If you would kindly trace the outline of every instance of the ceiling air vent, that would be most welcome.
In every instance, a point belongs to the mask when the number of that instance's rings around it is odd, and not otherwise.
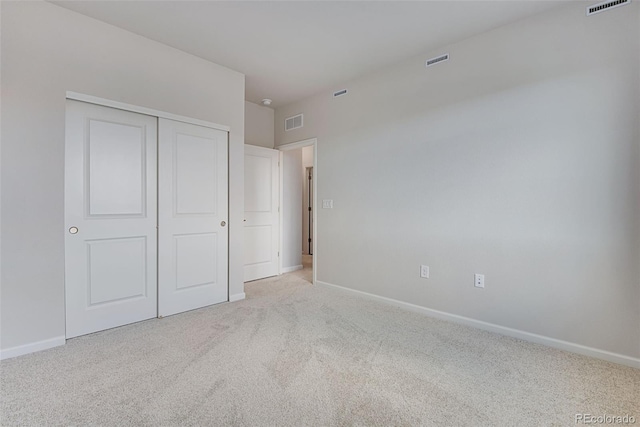
[[[298,114],[298,115],[290,117],[285,119],[285,131],[289,131],[295,129],[297,129],[303,127],[303,114]]]
[[[426,60],[426,67],[429,67],[445,61],[449,60],[449,55],[448,53],[431,59]]]
[[[336,92],[334,92],[333,96],[336,97],[338,97],[347,94],[347,89],[343,89]]]
[[[586,11],[586,15],[588,16],[608,10],[621,6],[628,4],[632,1],[630,0],[614,0],[608,1],[603,2],[587,7]]]

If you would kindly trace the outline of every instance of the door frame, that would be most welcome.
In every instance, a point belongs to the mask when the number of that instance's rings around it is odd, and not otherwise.
[[[87,103],[146,115],[158,118],[163,118],[210,128],[227,132],[227,156],[229,156],[229,135],[231,130],[229,126],[219,124],[203,120],[192,118],[145,107],[138,106],[95,96],[72,91],[66,91],[65,99],[79,101]],[[238,299],[231,300],[230,289],[230,274],[229,255],[227,261],[227,302],[232,302]],[[227,254],[230,253],[231,238],[227,238]],[[66,334],[66,311],[65,314],[65,344],[67,339]],[[227,180],[229,180],[229,169],[227,172]],[[229,217],[229,207],[228,205],[227,217]],[[229,194],[227,194],[227,201],[229,201]],[[66,263],[66,255],[63,262]],[[66,291],[66,280],[65,282],[65,293]],[[66,217],[66,208],[65,210],[65,219]],[[66,135],[65,137],[65,145],[66,143]]]
[[[313,238],[312,245],[313,249],[312,258],[312,281],[315,286],[317,279],[317,234],[317,211],[318,207],[317,200],[317,181],[318,173],[317,156],[318,150],[317,137],[303,140],[278,146],[274,148],[280,151],[280,163],[283,164],[283,152],[299,149],[309,146],[313,146],[313,173],[312,177],[313,185],[312,205],[313,223]],[[284,242],[284,227],[283,208],[280,211],[280,246],[282,249]],[[280,192],[282,195],[284,182],[283,168],[281,166],[280,171]],[[282,270],[282,261],[283,257],[281,255],[279,263],[280,273]]]

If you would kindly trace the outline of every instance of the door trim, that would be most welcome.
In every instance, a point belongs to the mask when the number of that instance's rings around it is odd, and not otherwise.
[[[317,283],[317,240],[318,242],[317,225],[318,221],[317,214],[318,205],[317,200],[318,155],[318,150],[317,137],[303,140],[278,146],[274,148],[281,151],[289,151],[302,148],[308,146],[313,146],[313,196],[312,198],[313,202],[312,210],[313,214],[313,239],[312,244],[313,248],[312,261],[312,281],[314,285]],[[284,227],[283,213],[283,209],[280,210],[280,247],[283,248],[284,235],[283,231]],[[283,175],[281,171],[280,176],[280,186],[282,192],[283,184]],[[283,257],[280,257],[280,270],[282,273],[282,261]],[[282,152],[280,156],[282,162]]]
[[[71,91],[66,91],[66,99],[69,99],[118,109],[147,115],[162,118],[198,125],[223,131],[230,132],[230,127],[198,119],[191,118],[149,108],[137,106],[94,96],[79,93]]]

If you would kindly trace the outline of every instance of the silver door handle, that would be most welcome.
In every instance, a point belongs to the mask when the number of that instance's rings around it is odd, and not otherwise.
[[[225,221],[221,221],[221,224],[219,224],[223,227],[226,226],[226,222]]]
[[[79,230],[77,227],[74,226],[69,228],[69,233],[72,234],[77,234]]]

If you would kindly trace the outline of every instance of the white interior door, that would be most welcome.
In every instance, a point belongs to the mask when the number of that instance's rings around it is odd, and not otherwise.
[[[278,275],[279,261],[279,151],[245,144],[245,171],[244,175],[245,189],[245,208],[244,247],[245,251],[244,280],[248,281]]]
[[[157,313],[157,244],[156,235],[157,197],[157,119],[149,116],[76,101],[68,100],[66,120],[65,171],[65,281],[66,305],[66,337],[69,338],[155,317]]]
[[[228,132],[161,118],[159,122],[159,265],[159,292],[158,309],[161,317],[221,302],[228,301],[228,188],[227,157]]]

